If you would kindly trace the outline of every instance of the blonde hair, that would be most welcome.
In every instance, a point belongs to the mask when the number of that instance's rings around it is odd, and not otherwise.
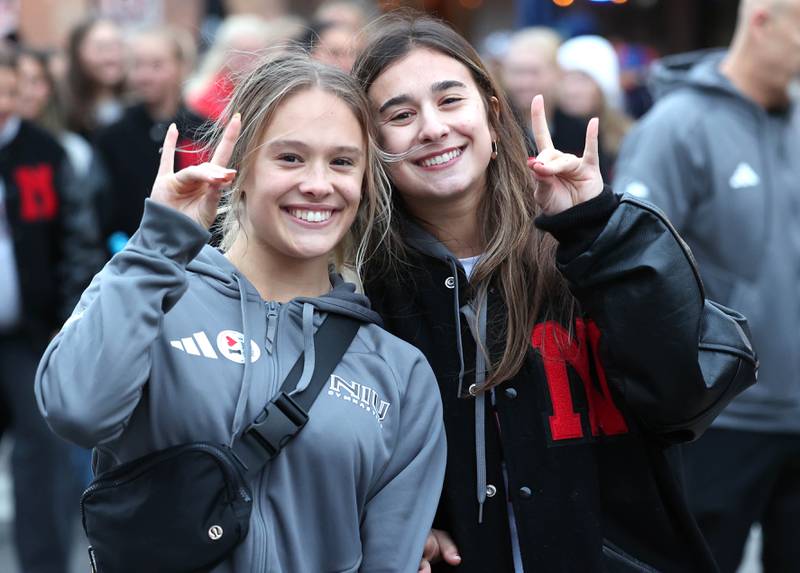
[[[366,165],[362,186],[362,196],[353,225],[335,253],[334,265],[340,270],[349,265],[359,277],[364,264],[386,235],[390,221],[390,200],[388,179],[380,162],[366,97],[353,78],[339,70],[313,60],[305,53],[286,53],[264,60],[237,86],[222,118],[210,129],[208,148],[216,147],[228,118],[235,113],[241,113],[242,130],[232,152],[230,166],[238,171],[231,187],[223,195],[219,212],[222,251],[227,251],[243,230],[242,222],[246,207],[242,185],[248,178],[256,152],[264,133],[283,102],[296,94],[313,89],[318,89],[335,96],[347,105],[361,126],[366,144]]]
[[[535,183],[526,165],[527,153],[523,135],[506,98],[472,46],[448,25],[432,17],[401,11],[380,18],[371,24],[372,35],[354,64],[353,73],[366,93],[384,70],[416,48],[428,48],[452,58],[467,67],[483,98],[489,123],[496,133],[499,155],[487,166],[487,187],[478,209],[478,224],[485,250],[470,279],[479,294],[476,300],[483,300],[490,285],[496,285],[507,309],[504,353],[493,365],[484,388],[490,388],[514,376],[521,367],[531,346],[530,337],[535,321],[548,317],[569,323],[576,310],[576,304],[555,266],[555,240],[549,235],[534,228],[533,221],[538,212],[534,199]],[[403,260],[407,252],[402,240],[398,218],[394,218],[387,240],[381,245],[381,256],[368,269],[370,280],[385,273],[400,272],[396,261]],[[498,112],[494,113],[490,102],[493,97],[498,101]],[[398,208],[403,209],[399,193],[394,196]]]

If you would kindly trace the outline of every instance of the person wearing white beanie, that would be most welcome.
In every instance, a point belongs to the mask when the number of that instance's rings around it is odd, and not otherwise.
[[[567,41],[558,48],[557,61],[563,73],[559,89],[559,101],[561,108],[565,113],[582,118],[598,117],[603,128],[600,132],[601,161],[610,173],[623,139],[632,124],[632,120],[624,111],[624,100],[620,82],[619,61],[616,52],[610,42],[602,37],[593,35],[577,36]]]
[[[617,54],[610,42],[601,36],[590,35],[576,37],[566,41],[558,49],[557,60],[562,70],[569,76],[573,72],[582,73],[595,83],[601,92],[608,106],[618,110],[623,110],[623,100],[620,82],[619,62]],[[580,110],[580,115],[590,114],[593,110]]]

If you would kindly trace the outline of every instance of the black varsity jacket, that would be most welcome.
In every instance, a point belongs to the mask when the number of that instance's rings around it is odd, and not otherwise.
[[[52,136],[33,124],[22,120],[16,133],[8,143],[0,148],[0,177],[3,183],[5,208],[13,242],[22,299],[22,329],[40,345],[44,345],[69,314],[93,275],[103,264],[95,213],[89,199],[78,186],[64,150]]]
[[[539,217],[536,224],[559,239],[557,262],[583,312],[569,330],[557,322],[541,322],[533,328],[528,357],[519,372],[481,400],[463,391],[475,382],[476,344],[468,325],[475,296],[459,263],[442,245],[411,223],[403,226],[411,250],[410,267],[397,275],[367,277],[365,289],[388,330],[422,349],[438,377],[449,447],[447,471],[435,527],[450,531],[463,558],[458,573],[501,573],[514,571],[508,508],[511,504],[524,570],[531,573],[716,572],[716,566],[687,507],[681,483],[679,450],[672,445],[697,438],[732,398],[755,381],[757,363],[744,317],[706,299],[692,255],[664,216],[650,204],[606,190],[599,197],[553,217]],[[496,357],[503,351],[505,304],[490,287],[485,332],[487,349]],[[442,563],[433,570],[452,570]]]

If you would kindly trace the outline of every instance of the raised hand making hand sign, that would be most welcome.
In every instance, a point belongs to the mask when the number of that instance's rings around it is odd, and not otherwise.
[[[528,165],[538,183],[534,199],[546,215],[554,215],[593,198],[601,193],[604,185],[599,166],[598,141],[598,118],[592,118],[587,125],[586,140],[583,156],[579,157],[555,149],[550,134],[545,113],[544,102],[542,95],[536,95],[531,106],[531,125],[536,146],[539,151],[537,157],[528,159]]]
[[[241,128],[241,120],[239,114],[235,114],[224,130],[222,137],[210,161],[199,165],[190,166],[174,173],[174,156],[179,133],[175,124],[170,125],[165,138],[158,173],[152,189],[150,199],[177,210],[188,216],[206,228],[210,227],[214,220],[220,198],[220,190],[233,181],[237,170],[226,168],[230,159]]]

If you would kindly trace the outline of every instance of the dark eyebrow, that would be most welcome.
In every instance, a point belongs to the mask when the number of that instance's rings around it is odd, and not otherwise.
[[[454,88],[466,88],[467,86],[462,82],[455,80],[446,80],[434,83],[431,87],[431,91],[434,93],[445,91]],[[402,94],[391,98],[382,104],[379,109],[379,114],[381,114],[387,109],[394,106],[408,103],[412,101],[411,95],[406,94]]]
[[[413,99],[408,94],[403,94],[391,98],[382,104],[379,109],[379,114],[381,114],[387,109],[394,106],[404,104],[409,102]]]
[[[431,86],[431,91],[435,93],[448,90],[456,87],[461,88],[466,88],[467,86],[463,83],[459,81],[455,80],[444,80],[446,81],[437,82]]]
[[[270,141],[266,144],[269,148],[284,147],[293,147],[305,151],[309,149],[308,145],[300,141],[280,139]],[[357,147],[344,145],[335,147],[331,150],[338,155],[340,153],[357,155],[363,155],[363,150]]]

